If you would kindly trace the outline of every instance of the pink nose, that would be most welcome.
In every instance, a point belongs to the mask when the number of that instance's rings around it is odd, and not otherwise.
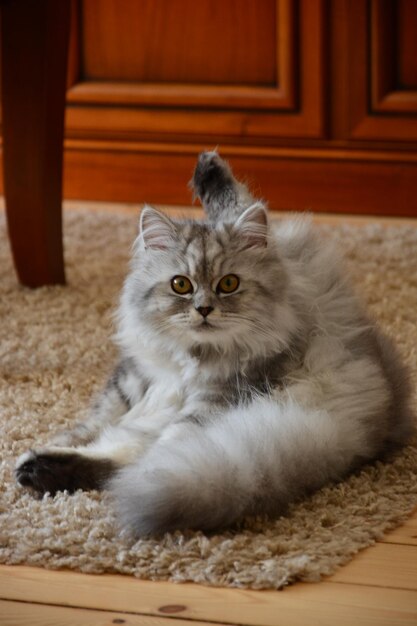
[[[214,310],[213,307],[209,306],[205,307],[199,306],[201,307],[197,307],[197,311],[205,318]]]

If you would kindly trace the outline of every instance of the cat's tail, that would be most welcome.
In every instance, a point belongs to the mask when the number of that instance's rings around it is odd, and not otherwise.
[[[232,222],[250,206],[258,201],[250,193],[246,185],[236,179],[228,163],[220,157],[216,150],[203,152],[199,155],[196,167],[190,184],[195,196],[199,198],[210,221],[215,222],[223,221]]]
[[[337,432],[326,414],[318,411],[316,417],[290,401],[284,408],[266,398],[260,398],[256,404],[256,413],[253,406],[236,408],[204,427],[192,422],[182,422],[174,426],[158,441],[140,461],[123,469],[112,482],[111,487],[118,504],[118,510],[122,526],[138,537],[160,534],[178,529],[217,530],[231,525],[248,515],[266,513],[275,516],[284,512],[288,503],[304,493],[344,474],[351,463],[349,445],[344,441],[342,450]],[[311,420],[316,421],[316,436],[311,428]]]

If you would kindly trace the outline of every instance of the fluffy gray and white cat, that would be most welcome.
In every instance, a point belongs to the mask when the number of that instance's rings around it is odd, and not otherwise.
[[[28,452],[19,459],[16,471],[19,482],[40,492],[108,487],[113,491],[122,524],[138,536],[185,528],[209,530],[225,527],[253,514],[280,515],[291,502],[329,482],[339,480],[364,463],[384,455],[391,448],[405,443],[412,429],[405,372],[392,345],[369,320],[344,277],[336,252],[313,233],[308,219],[296,219],[269,224],[265,204],[254,199],[215,151],[200,154],[192,182],[207,214],[208,221],[175,221],[147,206],[142,212],[131,267],[122,292],[118,318],[119,363],[86,422],[56,439],[51,447]]]

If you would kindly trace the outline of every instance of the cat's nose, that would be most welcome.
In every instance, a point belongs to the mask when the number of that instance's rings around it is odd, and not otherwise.
[[[206,306],[206,307],[201,306],[196,309],[205,319],[214,309],[214,308],[210,306]]]

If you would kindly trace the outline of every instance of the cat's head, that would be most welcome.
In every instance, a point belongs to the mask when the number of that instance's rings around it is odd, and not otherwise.
[[[211,224],[203,221],[175,221],[150,207],[145,207],[141,213],[139,237],[136,242],[132,271],[128,280],[125,302],[147,331],[175,342],[183,348],[191,350],[200,346],[210,346],[220,352],[239,346],[253,353],[264,353],[277,348],[276,316],[280,305],[284,316],[286,276],[273,242],[269,237],[267,213],[262,203],[257,202],[242,213],[234,223]]]

